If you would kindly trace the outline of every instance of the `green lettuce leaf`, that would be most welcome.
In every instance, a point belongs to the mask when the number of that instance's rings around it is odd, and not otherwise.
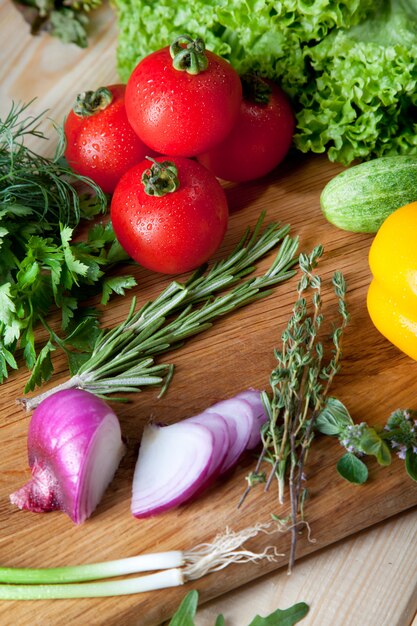
[[[345,31],[341,30],[333,32],[317,45],[308,49],[305,53],[315,73],[315,80],[300,95],[299,102],[300,110],[297,116],[298,128],[295,140],[297,147],[304,152],[327,152],[331,160],[348,164],[353,160],[388,155],[417,153],[417,120],[416,116],[417,92],[417,19],[413,23],[397,3],[393,1],[376,3],[375,14],[364,22]]]

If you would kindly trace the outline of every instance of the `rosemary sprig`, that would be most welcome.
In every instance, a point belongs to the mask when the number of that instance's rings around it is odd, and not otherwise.
[[[102,331],[96,341],[89,359],[82,364],[68,381],[33,398],[21,400],[28,410],[35,408],[45,397],[61,389],[82,388],[102,397],[110,394],[140,391],[146,385],[161,385],[164,392],[173,374],[173,365],[155,363],[156,356],[180,346],[186,339],[211,327],[215,319],[263,297],[271,293],[269,288],[284,281],[294,275],[295,254],[299,241],[288,236],[289,227],[273,223],[260,232],[264,215],[262,213],[253,232],[248,229],[239,243],[229,257],[214,264],[210,269],[204,267],[196,271],[187,282],[183,284],[173,281],[156,299],[145,304],[139,311],[135,312],[136,303],[134,298],[127,319],[111,330]],[[254,264],[269,251],[279,245],[279,250],[269,269],[261,276],[244,279],[255,269]]]
[[[318,245],[309,256],[301,254],[299,260],[302,275],[297,288],[297,299],[287,326],[282,335],[282,347],[274,351],[277,364],[270,377],[271,393],[263,392],[263,401],[269,418],[262,431],[263,448],[254,471],[248,477],[248,485],[241,499],[241,505],[253,485],[264,481],[266,490],[270,488],[273,478],[277,478],[279,503],[283,503],[285,486],[287,481],[290,498],[290,515],[288,520],[292,536],[289,566],[290,572],[295,562],[297,536],[303,519],[303,505],[307,490],[303,489],[305,463],[313,439],[316,418],[325,405],[327,396],[334,377],[339,370],[341,357],[341,339],[348,321],[348,314],[345,301],[346,287],[343,275],[337,271],[333,277],[333,287],[339,303],[340,325],[334,329],[332,334],[333,350],[328,362],[324,363],[325,352],[323,343],[318,338],[323,319],[322,310],[321,279],[314,271],[324,249]],[[262,462],[268,462],[271,467],[268,478],[261,470]],[[311,304],[307,303],[307,292],[311,292]]]

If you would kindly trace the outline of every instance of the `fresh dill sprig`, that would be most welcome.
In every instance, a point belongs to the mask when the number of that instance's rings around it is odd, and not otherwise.
[[[263,392],[263,400],[268,419],[262,430],[263,448],[254,471],[249,474],[247,487],[240,502],[240,506],[254,484],[263,482],[267,491],[275,477],[278,484],[278,500],[281,505],[284,501],[285,486],[288,485],[290,500],[290,514],[287,523],[292,535],[289,570],[294,566],[297,537],[303,520],[303,504],[306,496],[304,467],[314,435],[315,422],[326,401],[331,384],[340,367],[342,336],[349,318],[346,306],[346,285],[343,275],[336,271],[333,277],[334,291],[339,303],[340,325],[334,328],[332,335],[333,348],[330,358],[325,363],[325,350],[319,335],[323,320],[322,307],[322,281],[315,271],[319,259],[323,252],[322,246],[317,246],[310,255],[301,254],[299,260],[300,269],[302,273],[297,290],[297,299],[287,326],[282,335],[282,346],[274,351],[277,363],[270,376],[270,393]],[[271,465],[268,476],[261,470],[263,461]],[[306,297],[311,294],[310,303]]]
[[[38,228],[46,229],[63,224],[75,227],[82,217],[91,217],[106,210],[107,200],[101,188],[90,179],[75,173],[66,165],[62,157],[65,149],[65,140],[62,128],[55,126],[58,136],[58,144],[53,158],[48,158],[34,152],[27,144],[29,137],[48,139],[40,128],[46,112],[33,116],[27,115],[30,102],[25,104],[12,104],[9,112],[4,120],[0,120],[0,210],[2,218],[5,210],[9,216],[20,217],[24,211],[24,222],[37,220]],[[82,187],[89,192],[80,195]]]
[[[68,381],[33,398],[21,400],[28,410],[32,410],[47,396],[61,389],[81,388],[102,397],[112,394],[140,391],[144,386],[153,385],[161,386],[164,391],[172,376],[173,365],[155,364],[155,357],[179,346],[188,338],[210,328],[216,319],[243,306],[266,296],[271,292],[270,287],[279,284],[294,275],[295,254],[299,241],[288,236],[289,227],[271,223],[261,233],[262,214],[253,232],[247,231],[229,257],[216,263],[209,269],[205,266],[196,271],[187,282],[182,284],[174,281],[153,301],[149,302],[136,312],[134,299],[126,320],[111,330],[102,331],[95,344],[89,359],[85,361]],[[279,250],[270,267],[263,275],[246,278],[255,268],[254,264],[269,251],[278,246]]]

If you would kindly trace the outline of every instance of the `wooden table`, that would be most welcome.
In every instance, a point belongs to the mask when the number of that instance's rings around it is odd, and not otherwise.
[[[416,512],[414,508],[303,558],[289,578],[283,568],[209,602],[199,609],[197,626],[210,626],[219,612],[224,613],[228,626],[245,626],[256,613],[265,614],[303,600],[310,605],[310,613],[302,624],[320,626],[409,626],[417,609],[417,549]],[[12,7],[8,0],[0,0],[0,21],[1,49],[0,80],[1,90],[0,113],[4,114],[9,108],[11,99],[25,101],[37,96],[34,111],[50,109],[52,117],[58,121],[63,119],[77,93],[95,86],[117,82],[115,63],[116,27],[111,10],[104,9],[97,13],[89,49],[83,50],[71,45],[66,46],[47,36],[31,38],[21,16]],[[47,617],[33,605],[34,615],[13,619],[13,623],[23,624],[56,625],[72,623],[58,602],[53,618]],[[416,365],[380,340],[387,359],[392,358],[396,366],[393,376],[404,376],[405,371],[410,381],[417,372]],[[347,238],[347,254],[358,244],[365,256],[370,238]],[[98,613],[95,624],[143,624],[140,617],[137,621],[109,621]],[[8,388],[4,387],[0,394],[20,393],[22,384],[15,376]],[[231,326],[230,336],[236,350],[239,344],[239,320]],[[318,205],[318,189],[313,185],[313,190],[306,201]],[[328,169],[328,179],[341,168],[322,162]],[[261,188],[249,188],[249,203],[255,199],[255,192],[261,194]],[[11,621],[3,611],[0,615],[0,623],[8,625]],[[389,383],[389,379],[383,375],[377,381],[383,388]],[[77,624],[92,624],[90,619],[77,618]],[[23,447],[18,461],[24,463]],[[208,342],[204,339],[201,345],[207,350]],[[24,433],[23,425],[20,431],[23,446]],[[309,243],[319,243],[311,237]],[[314,167],[311,174],[313,181],[315,172]],[[5,408],[0,415],[5,418]],[[384,474],[378,474],[379,481]],[[303,223],[298,220],[296,227]]]

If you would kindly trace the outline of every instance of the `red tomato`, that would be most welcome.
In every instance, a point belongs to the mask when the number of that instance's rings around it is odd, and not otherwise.
[[[86,92],[78,96],[75,108],[77,113],[72,109],[66,120],[64,128],[67,141],[65,156],[70,166],[78,173],[89,177],[94,181],[107,193],[112,193],[121,176],[133,166],[154,152],[142,142],[133,130],[128,121],[124,104],[125,85],[113,85],[105,88],[101,88],[95,92]]]
[[[245,93],[245,83],[244,79],[244,97],[242,101],[239,118],[232,130],[225,140],[210,150],[198,156],[199,161],[218,177],[228,181],[241,182],[261,177],[275,168],[285,157],[291,145],[295,125],[294,118],[290,104],[284,92],[277,86],[270,81],[258,78],[252,78],[249,85],[249,92]]]
[[[155,164],[145,160],[133,168],[123,176],[116,188],[111,202],[111,219],[115,233],[120,243],[127,253],[142,266],[155,271],[170,274],[180,273],[194,269],[206,261],[216,250],[220,244],[226,231],[228,216],[228,209],[225,193],[216,178],[205,168],[195,161],[181,157],[158,157]],[[146,192],[143,177],[147,179],[148,192],[152,193],[158,185],[166,185],[162,196],[150,195]],[[171,169],[172,164],[177,171],[177,177]]]
[[[140,138],[158,153],[183,156],[195,156],[222,141],[231,130],[238,116],[242,94],[241,83],[238,75],[228,62],[211,52],[204,50],[204,43],[200,40],[193,41],[187,37],[188,44],[185,48],[177,42],[151,54],[143,59],[134,70],[128,82],[126,92],[126,109],[129,121]],[[189,73],[189,63],[192,68],[197,68],[198,73]],[[178,67],[183,69],[175,69],[173,63]],[[178,54],[184,56],[178,60]]]

